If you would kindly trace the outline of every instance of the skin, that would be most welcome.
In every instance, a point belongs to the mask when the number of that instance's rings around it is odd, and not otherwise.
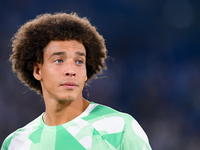
[[[42,64],[37,62],[34,64],[34,70],[33,74],[36,79],[40,81],[43,93],[46,108],[45,113],[43,117],[45,124],[52,126],[60,125],[65,123],[75,118],[81,114],[85,110],[90,103],[83,98],[82,93],[85,83],[87,79],[86,62],[86,52],[85,48],[83,44],[75,40],[71,40],[69,41],[52,41],[45,47],[44,51],[43,62]]]

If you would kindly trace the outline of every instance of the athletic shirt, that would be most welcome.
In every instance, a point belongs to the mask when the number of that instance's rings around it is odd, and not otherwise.
[[[47,126],[44,122],[42,118],[44,113],[34,120],[22,128],[19,129],[12,133],[4,140],[1,150],[151,150],[148,139],[145,133],[138,123],[133,117],[128,114],[119,112],[109,107],[98,104],[91,102],[85,111],[80,115],[74,119],[62,125],[54,126]]]

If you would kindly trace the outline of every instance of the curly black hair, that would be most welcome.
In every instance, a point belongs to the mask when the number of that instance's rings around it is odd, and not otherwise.
[[[20,27],[17,33],[13,36],[12,43],[13,53],[10,58],[12,65],[13,71],[17,73],[19,79],[23,82],[29,87],[37,92],[37,93],[42,94],[42,90],[41,86],[40,81],[36,80],[33,75],[33,67],[35,62],[43,63],[43,52],[44,48],[48,45],[50,41],[61,40],[59,41],[70,40],[76,40],[84,45],[86,52],[86,65],[88,82],[91,78],[96,77],[96,74],[101,73],[102,69],[106,69],[105,59],[107,58],[107,51],[105,45],[105,41],[103,37],[98,33],[95,27],[91,25],[87,18],[83,18],[79,17],[76,13],[69,13],[71,14],[63,13],[56,13],[54,14],[43,14],[38,16],[33,20],[29,21]]]

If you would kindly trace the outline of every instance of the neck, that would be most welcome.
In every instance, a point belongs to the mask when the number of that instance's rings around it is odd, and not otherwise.
[[[43,117],[43,119],[46,125],[53,126],[55,126],[63,124],[68,122],[72,120],[78,116],[88,107],[89,103],[88,101],[83,98],[82,98],[79,100],[69,102],[57,101],[53,100],[51,103],[47,102],[46,103],[46,109],[45,113]]]

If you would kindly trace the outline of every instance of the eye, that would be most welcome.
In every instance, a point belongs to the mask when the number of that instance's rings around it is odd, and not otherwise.
[[[77,63],[79,65],[83,64],[83,61],[81,60],[77,60],[76,64]]]
[[[61,63],[64,62],[60,59],[54,61],[57,63]]]

